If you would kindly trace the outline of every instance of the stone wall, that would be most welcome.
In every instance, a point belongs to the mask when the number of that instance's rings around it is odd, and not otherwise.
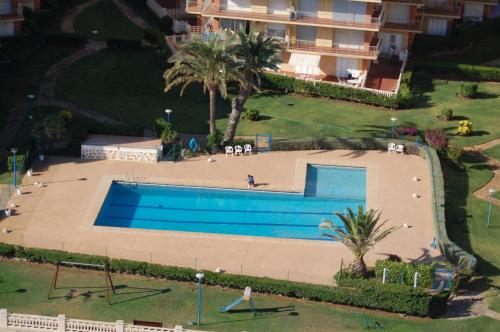
[[[152,148],[136,148],[113,146],[103,146],[81,145],[81,159],[90,159],[123,160],[129,161],[150,162],[157,162],[159,158],[159,150]]]

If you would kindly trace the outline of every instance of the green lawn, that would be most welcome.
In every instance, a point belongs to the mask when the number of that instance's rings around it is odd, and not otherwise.
[[[496,160],[500,161],[500,144],[497,144],[497,145],[491,148],[486,150],[485,153],[492,158],[496,159]]]
[[[118,8],[109,0],[103,0],[83,10],[75,19],[74,24],[76,32],[90,36],[93,30],[97,30],[100,38],[142,39],[143,34],[142,30],[134,24],[120,12]]]
[[[392,115],[398,118],[397,125],[415,125],[422,130],[434,127],[444,127],[453,137],[454,144],[469,145],[484,142],[500,136],[500,128],[497,124],[500,113],[500,85],[492,83],[479,83],[480,98],[473,100],[458,99],[455,94],[461,82],[436,80],[431,82],[420,82],[419,88],[424,91],[417,108],[404,111],[395,111],[358,104],[326,99],[270,93],[255,94],[248,100],[247,109],[258,109],[265,118],[259,122],[242,121],[238,129],[238,135],[254,135],[259,132],[271,132],[274,136],[287,137],[334,136],[349,137],[386,135],[390,130]],[[169,108],[173,109],[172,119],[177,131],[188,133],[208,133],[208,99],[199,88],[194,87],[188,90],[183,97],[179,97],[178,90],[163,94],[163,84],[162,73],[165,66],[165,59],[152,50],[146,50],[134,52],[108,50],[81,60],[70,67],[62,74],[57,83],[56,91],[59,96],[111,116],[124,122],[151,126],[153,119],[159,116],[164,116],[164,109]],[[470,137],[455,137],[458,119],[468,118],[473,122],[475,134]],[[222,129],[226,126],[229,102],[218,98],[218,127]],[[436,117],[444,106],[454,109],[455,120],[447,122],[439,121]]]
[[[196,319],[197,288],[195,284],[184,283],[113,274],[113,279],[118,288],[116,296],[112,296],[112,306],[107,306],[105,302],[102,275],[95,271],[85,271],[63,268],[59,276],[58,288],[53,295],[54,299],[47,300],[47,293],[53,270],[52,266],[0,261],[0,304],[13,312],[34,313],[54,316],[61,313],[73,318],[113,321],[120,319],[130,322],[134,319],[158,321],[163,321],[164,325],[172,327],[176,324],[187,326],[187,321]],[[455,332],[477,330],[485,332],[496,331],[500,328],[500,322],[484,317],[463,321],[459,321],[401,318],[396,315],[363,311],[356,309],[296,300],[280,297],[256,294],[254,300],[259,313],[254,317],[245,304],[240,305],[235,312],[222,314],[218,312],[219,307],[229,304],[242,295],[242,291],[224,289],[217,287],[204,287],[203,292],[202,319],[201,329],[221,331],[344,331],[364,331],[362,315],[371,322],[377,321],[382,324],[386,330],[397,331],[451,331]],[[80,292],[93,291],[90,295],[71,298],[65,297],[71,289],[90,286],[102,288],[80,288]]]

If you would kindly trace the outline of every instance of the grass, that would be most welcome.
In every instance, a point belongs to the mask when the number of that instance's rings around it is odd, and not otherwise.
[[[272,93],[254,94],[247,103],[247,109],[257,109],[264,116],[263,120],[256,122],[242,121],[238,128],[237,135],[254,135],[259,132],[271,132],[274,136],[288,137],[335,136],[346,137],[386,136],[390,131],[391,123],[390,119],[393,115],[398,118],[397,125],[415,125],[421,130],[436,127],[444,128],[451,136],[454,144],[470,145],[484,142],[500,136],[500,127],[495,124],[500,115],[500,110],[497,106],[500,101],[500,85],[493,83],[479,83],[480,98],[472,100],[460,99],[455,96],[461,81],[432,80],[423,78],[418,81],[422,95],[415,109],[404,111],[395,111],[342,101]],[[208,133],[208,97],[197,87],[189,88],[183,97],[179,97],[179,91],[175,90],[166,94],[162,91],[163,87],[162,73],[165,67],[165,59],[151,50],[144,50],[135,52],[116,50],[107,50],[94,56],[85,58],[69,67],[57,81],[56,94],[61,97],[128,123],[135,123],[151,127],[154,118],[164,116],[164,109],[168,108],[173,109],[172,120],[176,129],[182,133]],[[475,134],[469,137],[456,137],[458,119],[468,118],[473,122]],[[227,116],[230,111],[230,102],[218,98],[218,128],[224,129],[227,122]],[[443,107],[453,108],[455,118],[451,121],[446,122],[436,119]]]
[[[0,286],[0,303],[11,311],[55,316],[61,312],[72,318],[112,321],[124,318],[128,323],[134,319],[157,321],[163,321],[165,326],[172,327],[177,324],[187,326],[186,321],[196,319],[197,288],[195,284],[184,283],[122,275],[112,275],[119,295],[111,296],[112,305],[107,307],[104,296],[102,273],[95,271],[86,271],[64,268],[59,275],[58,289],[53,294],[53,299],[47,301],[47,293],[53,271],[53,266],[10,262],[3,260],[0,264],[2,272]],[[223,289],[219,287],[204,287],[203,292],[202,319],[201,329],[223,331],[332,331],[364,331],[363,319],[383,324],[384,328],[393,331],[468,331],[477,329],[486,332],[499,330],[500,322],[484,317],[461,321],[400,318],[396,315],[290,299],[283,297],[254,294],[254,299],[258,312],[255,318],[245,303],[241,304],[234,312],[222,314],[218,312],[218,308],[230,303],[242,295],[242,291]],[[90,289],[91,293],[73,298],[65,297],[71,289],[79,290],[81,295]]]
[[[141,29],[124,16],[114,4],[109,0],[103,0],[83,10],[75,19],[74,24],[76,32],[90,36],[92,35],[92,31],[96,29],[99,33],[97,37],[102,38],[137,39],[142,39],[143,34]]]
[[[486,154],[492,158],[496,159],[496,160],[500,161],[500,144],[497,144],[497,145],[493,147],[486,150],[485,151]]]

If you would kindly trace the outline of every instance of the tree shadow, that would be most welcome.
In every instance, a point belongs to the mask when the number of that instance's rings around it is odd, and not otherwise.
[[[484,92],[477,92],[474,98],[475,99],[493,99],[498,97],[498,95],[490,93]]]
[[[235,309],[228,311],[231,313],[241,313],[254,312],[258,314],[265,314],[263,313],[271,314],[285,312],[290,312],[295,311],[295,306],[285,306],[281,307],[276,307],[256,308],[253,312],[251,308],[239,309]]]
[[[295,317],[299,316],[299,312],[295,311],[295,306],[284,306],[286,307],[266,308],[256,308],[256,314],[250,318],[245,318],[228,320],[212,322],[208,323],[201,324],[205,326],[216,325],[220,325],[247,321],[267,319],[276,319],[282,317],[288,316]],[[241,310],[233,310],[229,313],[248,313],[252,312],[251,309],[243,309]]]

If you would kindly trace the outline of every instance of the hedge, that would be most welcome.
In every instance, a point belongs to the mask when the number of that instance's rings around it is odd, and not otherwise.
[[[473,65],[465,64],[461,64],[450,62],[426,61],[422,60],[417,62],[416,67],[420,70],[424,70],[428,72],[442,74],[460,74],[464,76],[469,79],[483,81],[500,81],[500,68],[487,66]]]
[[[366,90],[320,82],[313,83],[283,75],[267,73],[262,76],[261,85],[264,89],[281,90],[304,94],[309,94],[326,97],[375,105],[392,108],[398,108],[398,97],[389,97],[371,92]]]
[[[132,49],[141,48],[142,46],[142,41],[139,39],[132,39],[112,38],[107,38],[106,40],[108,48],[117,48]]]
[[[429,264],[411,263],[391,261],[387,260],[377,260],[375,266],[375,275],[379,282],[382,281],[384,268],[388,270],[386,281],[389,283],[400,284],[402,281],[405,285],[412,286],[414,281],[414,276],[417,271],[419,275],[418,280],[418,286],[424,288],[430,289],[433,285],[436,262],[433,262]]]
[[[24,173],[26,161],[27,157],[23,154],[19,154],[17,155],[16,156],[16,171],[20,173]],[[14,159],[12,155],[9,155],[7,162],[7,168],[9,173],[13,172],[13,163]]]
[[[383,310],[421,316],[437,315],[445,310],[446,301],[439,299],[425,291],[404,285],[384,284],[367,281],[359,284],[355,287],[335,287],[272,279],[264,277],[256,277],[204,271],[207,284],[239,289],[251,286],[255,292],[272,294],[317,301]],[[53,263],[60,261],[78,262],[96,264],[103,264],[107,263],[111,271],[132,274],[138,274],[150,277],[156,277],[179,281],[194,282],[196,269],[175,267],[118,259],[108,259],[104,257],[81,254],[75,254],[61,251],[29,248],[0,243],[0,255],[4,257],[22,259],[37,263]]]

